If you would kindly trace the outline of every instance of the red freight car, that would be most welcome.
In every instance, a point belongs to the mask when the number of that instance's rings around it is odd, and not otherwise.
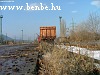
[[[41,40],[54,40],[56,37],[56,26],[44,26],[46,27],[42,26],[44,27],[40,27],[40,36]]]

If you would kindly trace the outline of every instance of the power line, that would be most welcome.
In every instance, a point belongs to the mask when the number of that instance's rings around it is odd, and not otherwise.
[[[72,20],[72,24],[71,22],[72,26],[72,30],[74,31],[75,30],[75,26],[76,22],[75,24],[73,17]]]

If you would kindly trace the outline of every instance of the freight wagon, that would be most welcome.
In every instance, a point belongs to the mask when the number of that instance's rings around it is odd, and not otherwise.
[[[56,26],[44,26],[46,27],[42,26],[44,27],[40,27],[40,33],[39,42],[41,38],[41,40],[48,40],[51,41],[49,40],[53,41],[54,41],[54,40],[56,37]]]

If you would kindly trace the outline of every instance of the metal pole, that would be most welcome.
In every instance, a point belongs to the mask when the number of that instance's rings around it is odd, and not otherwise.
[[[23,30],[21,30],[22,32],[22,44],[23,42]]]
[[[72,26],[72,30],[74,31],[75,30],[75,26],[76,22],[75,24],[73,17],[72,20],[72,24],[71,22]]]
[[[62,32],[61,21],[62,17],[60,16],[59,15],[60,23],[60,38],[62,36]]]
[[[16,45],[16,35],[14,41],[15,43]]]
[[[6,45],[7,43],[7,32],[6,34]]]
[[[3,41],[2,38],[2,21],[3,15],[0,15],[0,23],[1,21],[0,26],[1,27],[0,30],[1,28],[0,33],[0,37],[1,45]]]
[[[62,17],[60,16],[59,15],[60,23],[60,37],[59,41],[61,42],[62,41],[61,36],[62,38],[62,30],[61,21]]]
[[[34,41],[35,39],[35,33],[34,35]]]

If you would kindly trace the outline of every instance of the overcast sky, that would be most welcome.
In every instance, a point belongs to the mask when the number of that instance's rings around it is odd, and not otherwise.
[[[57,35],[59,35],[59,16],[63,16],[62,17],[66,22],[68,28],[72,27],[71,26],[72,18],[73,16],[74,21],[76,24],[80,22],[85,20],[91,12],[95,12],[100,14],[100,0],[14,0],[14,3],[13,0],[0,0],[1,2],[0,1],[0,6],[23,6],[24,8],[23,10],[19,10],[13,9],[15,10],[11,10],[5,9],[7,10],[1,10],[0,8],[0,16],[2,13],[3,17],[3,34],[6,34],[7,32],[7,35],[13,38],[16,37],[18,39],[22,38],[21,37],[21,30],[25,31],[24,32],[24,39],[29,39],[27,38],[33,39],[34,35],[36,36],[36,33],[40,34],[39,33],[39,27],[42,26],[56,26],[57,28]],[[51,8],[52,6],[51,2],[55,6],[60,6],[60,9],[62,10],[24,10],[27,9],[27,4],[26,4],[27,2],[30,7],[33,6],[37,6],[41,7],[40,3],[42,3],[44,7],[47,6],[49,7],[47,8]],[[8,2],[2,2],[4,1],[10,1]]]

